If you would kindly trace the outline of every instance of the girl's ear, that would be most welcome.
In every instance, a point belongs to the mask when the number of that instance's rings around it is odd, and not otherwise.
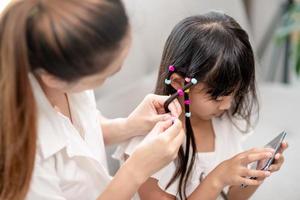
[[[184,78],[179,75],[180,74],[174,73],[170,76],[171,84],[171,86],[176,90],[180,89],[184,87]]]

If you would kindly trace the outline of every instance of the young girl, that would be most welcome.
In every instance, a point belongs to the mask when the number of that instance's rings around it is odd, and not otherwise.
[[[257,103],[255,83],[255,72],[253,52],[246,33],[232,17],[216,12],[211,12],[207,14],[187,18],[177,24],[168,38],[164,50],[161,63],[155,93],[168,95],[178,92],[180,102],[185,112],[180,117],[181,121],[185,124],[186,140],[178,155],[178,159],[154,175],[139,190],[140,199],[218,199],[248,199],[265,177],[269,176],[270,172],[248,169],[247,164],[270,157],[272,153],[272,149],[253,149],[242,153],[241,143],[252,130],[251,116],[255,113]],[[146,142],[151,135],[145,137],[134,138],[130,142],[123,145],[116,151],[115,157],[123,159],[130,155],[140,141]],[[276,163],[269,168],[271,172],[279,169],[283,161],[282,155],[276,155]],[[189,89],[184,91],[181,89],[191,81],[194,85]],[[251,176],[258,177],[257,181],[246,178]],[[246,188],[240,188],[241,184],[252,185]],[[287,147],[284,143],[282,150]]]
[[[128,200],[133,196],[139,186],[155,172],[175,158],[178,150],[184,139],[184,131],[179,120],[172,121],[169,115],[156,112],[162,109],[167,96],[149,95],[142,102],[131,114],[128,118],[110,119],[103,119],[96,107],[96,103],[92,89],[101,85],[108,78],[120,70],[128,51],[131,39],[130,28],[123,4],[118,0],[23,0],[12,2],[5,12],[1,13],[0,28],[0,200],[7,200],[51,200],[78,199],[82,200],[109,199]],[[156,125],[152,133],[160,133],[154,140],[140,147],[112,179],[108,172],[104,145],[120,142],[138,134],[146,134]],[[181,112],[179,103],[174,101],[170,108],[173,115],[178,116]]]

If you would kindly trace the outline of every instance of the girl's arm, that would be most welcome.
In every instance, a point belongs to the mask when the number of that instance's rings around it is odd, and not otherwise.
[[[121,142],[135,136],[147,134],[154,126],[158,122],[167,120],[173,117],[177,118],[181,113],[181,107],[177,99],[172,102],[169,106],[170,113],[166,114],[163,106],[168,96],[164,96],[149,94],[144,99],[132,113],[126,118],[108,119],[101,117],[101,125],[105,144],[107,145]]]
[[[271,155],[272,149],[253,149],[239,154],[230,159],[227,160],[218,165],[198,186],[192,193],[188,198],[188,200],[215,200],[219,195],[224,187],[228,185],[235,185],[240,186],[241,184],[257,186],[262,182],[258,180],[252,180],[243,177],[252,176],[263,178],[269,175],[263,171],[257,170],[253,170],[246,168],[247,164],[255,161],[269,158],[272,154]],[[148,179],[142,186],[139,191],[140,196],[142,200],[158,199],[169,200],[174,200],[175,197],[167,194],[158,187],[157,182],[152,179]],[[234,194],[233,197],[238,194],[233,190]]]
[[[250,198],[255,192],[259,186],[249,186],[246,188],[242,188],[239,186],[231,186],[229,190],[227,196],[229,200],[245,200]]]
[[[219,184],[213,176],[207,176],[207,178],[203,180],[203,181],[194,191],[187,199],[190,200],[197,200],[201,199],[202,200],[216,200],[223,188],[221,184]],[[141,199],[142,200],[150,200],[154,199],[165,200],[176,200],[176,197],[164,191],[158,186],[158,182],[156,179],[150,178],[139,188],[139,195]]]

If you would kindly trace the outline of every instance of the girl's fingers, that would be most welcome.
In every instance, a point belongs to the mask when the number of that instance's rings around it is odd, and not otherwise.
[[[272,173],[280,170],[281,166],[279,165],[273,164],[275,165],[272,165],[267,169]]]
[[[240,181],[243,185],[256,186],[260,185],[263,181],[261,180],[252,179],[246,178],[242,178],[241,176]]]
[[[273,154],[271,152],[267,151],[260,151],[262,152],[254,153],[249,153],[244,156],[242,162],[245,166],[246,165],[253,162],[257,161],[271,158]]]
[[[284,161],[284,157],[282,155],[279,157],[280,158],[276,160],[274,164],[271,165],[268,169],[268,170],[272,172],[280,170],[281,167]]]
[[[253,148],[251,149],[246,151],[241,154],[247,155],[252,153],[256,153],[269,152],[273,153],[274,151],[274,149],[272,148]]]
[[[268,177],[272,174],[268,171],[258,170],[251,170],[246,168],[244,172],[243,171],[243,176],[247,177],[251,177],[264,178]]]
[[[282,153],[288,148],[288,143],[286,142],[282,142],[280,149],[279,148],[279,153],[283,154]]]

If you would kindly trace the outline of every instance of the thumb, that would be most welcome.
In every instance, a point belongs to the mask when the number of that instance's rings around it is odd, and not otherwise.
[[[161,121],[165,121],[173,119],[172,118],[172,117],[170,113],[165,113],[167,114],[163,114],[155,115],[153,118],[153,122],[156,123]]]
[[[170,140],[171,140],[177,136],[179,135],[177,134],[181,133],[179,132],[183,130],[181,121],[179,119],[175,119],[175,121],[173,121],[173,124],[165,130],[163,135],[169,139]]]
[[[151,132],[154,132],[161,133],[165,131],[167,129],[172,125],[172,120],[164,120],[166,121],[161,121],[157,122],[155,126],[154,127]]]

